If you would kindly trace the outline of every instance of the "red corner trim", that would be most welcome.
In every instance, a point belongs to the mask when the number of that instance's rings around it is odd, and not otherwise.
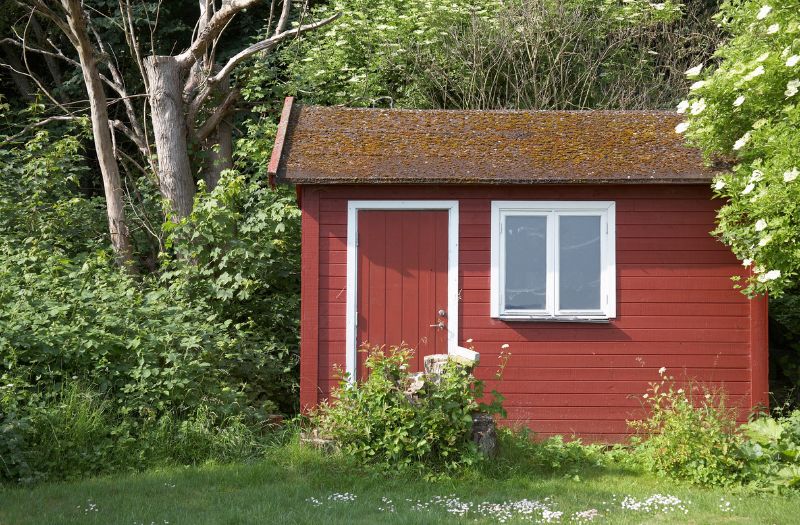
[[[276,177],[282,153],[290,116],[294,101],[294,97],[290,96],[285,98],[277,131],[270,161],[268,167],[269,184],[274,189],[276,185]]]
[[[300,368],[300,408],[303,413],[317,405],[319,398],[319,270],[320,251],[319,224],[319,193],[317,188],[304,188],[302,207],[301,277]]]
[[[769,353],[768,330],[768,298],[764,294],[750,299],[750,345],[751,391],[751,407],[755,409],[769,409]]]

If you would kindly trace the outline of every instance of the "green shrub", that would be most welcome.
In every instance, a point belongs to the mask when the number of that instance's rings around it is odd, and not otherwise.
[[[555,436],[542,440],[535,440],[535,434],[526,427],[517,429],[503,428],[498,429],[498,455],[490,466],[490,470],[506,474],[517,471],[528,473],[532,470],[548,472],[567,472],[572,475],[580,476],[587,469],[601,466],[607,463],[608,458],[605,454],[605,446],[597,444],[584,444],[578,439],[567,441],[561,436]]]
[[[736,428],[736,410],[725,406],[725,395],[712,393],[698,387],[689,387],[690,392],[677,388],[672,378],[666,376],[662,369],[662,381],[653,384],[644,398],[644,404],[649,413],[646,419],[629,423],[640,434],[635,442],[634,451],[642,465],[649,470],[676,479],[704,485],[730,485],[741,481],[744,462],[740,449],[742,439]]]
[[[745,475],[754,485],[780,490],[800,487],[800,411],[796,410],[789,415],[775,419],[765,416],[756,419],[741,427],[747,439],[742,445],[741,449],[747,461]]]
[[[377,348],[372,350],[365,361],[370,373],[365,381],[351,384],[345,376],[332,396],[335,401],[330,404],[323,403],[312,417],[312,423],[322,434],[330,437],[347,453],[367,462],[376,463],[391,469],[417,467],[436,470],[446,470],[473,464],[478,460],[477,450],[470,438],[472,423],[472,414],[481,408],[479,401],[483,395],[482,385],[464,368],[452,362],[448,363],[438,381],[426,380],[425,385],[416,398],[407,395],[406,390],[414,379],[409,371],[409,360],[413,351],[404,347],[394,347],[388,350]]]
[[[161,283],[187,302],[205,304],[216,317],[218,325],[227,321],[236,327],[241,343],[225,362],[224,367],[234,381],[242,384],[250,403],[260,404],[266,401],[276,403],[284,412],[294,412],[298,409],[299,345],[300,213],[293,188],[269,189],[263,179],[249,180],[235,171],[225,171],[216,187],[211,192],[199,191],[191,216],[176,225],[168,224],[168,245],[176,256],[164,261]]]

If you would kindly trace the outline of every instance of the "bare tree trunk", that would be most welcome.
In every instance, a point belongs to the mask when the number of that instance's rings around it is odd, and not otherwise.
[[[60,69],[53,56],[47,54],[42,56],[54,82],[56,89],[60,89],[62,86],[62,78]],[[47,38],[41,26],[35,17],[31,17],[31,26],[39,43],[38,46],[44,49],[48,46],[46,44]],[[59,98],[63,101],[64,100],[63,93]]]
[[[123,191],[117,163],[114,155],[113,144],[107,110],[107,101],[92,45],[89,39],[86,22],[80,0],[61,0],[64,8],[68,15],[68,23],[73,35],[89,100],[94,143],[103,181],[111,240],[118,264],[129,265],[132,261],[132,250],[129,232],[124,212]]]
[[[207,154],[204,169],[204,178],[208,191],[213,190],[219,182],[222,172],[233,167],[232,153],[233,147],[232,107],[221,119],[217,125],[215,131],[206,139],[204,147]],[[224,100],[230,93],[229,80],[226,76],[217,86],[217,90],[222,94]]]
[[[145,58],[144,64],[149,86],[149,98],[155,145],[158,158],[158,175],[161,194],[167,201],[174,219],[186,218],[191,212],[195,193],[195,185],[192,174],[187,144],[187,131],[182,96],[182,70],[176,58],[172,56],[151,56]]]
[[[33,100],[33,91],[30,83],[25,75],[21,73],[25,69],[14,49],[13,50],[9,44],[2,43],[2,48],[7,60],[7,64],[13,68],[10,72],[11,77],[19,94],[27,101]]]
[[[228,118],[221,121],[215,133],[209,138],[206,146],[207,154],[206,165],[204,171],[204,178],[208,191],[213,190],[219,182],[222,172],[233,167],[232,156],[232,135],[233,127]]]

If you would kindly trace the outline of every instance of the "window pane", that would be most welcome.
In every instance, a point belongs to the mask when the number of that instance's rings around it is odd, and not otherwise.
[[[546,285],[547,267],[546,256],[547,216],[507,216],[505,220],[505,308],[512,310],[544,310],[546,306]]]
[[[600,310],[601,256],[601,216],[559,216],[559,271],[560,287],[559,306],[561,310]]]

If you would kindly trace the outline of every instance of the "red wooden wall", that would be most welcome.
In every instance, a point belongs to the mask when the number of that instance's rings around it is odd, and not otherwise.
[[[642,416],[641,398],[663,365],[668,374],[682,380],[690,379],[726,389],[731,402],[743,407],[741,418],[746,418],[751,406],[767,404],[767,343],[766,300],[749,301],[733,288],[729,277],[744,270],[728,249],[707,234],[713,229],[716,205],[707,187],[690,185],[456,186],[306,186],[302,187],[303,239],[301,351],[301,405],[305,408],[327,397],[335,381],[332,371],[335,364],[344,365],[347,201],[351,199],[458,199],[460,219],[459,284],[461,291],[459,345],[470,339],[482,357],[476,374],[507,396],[508,424],[525,424],[540,435],[575,434],[592,441],[619,441],[629,432],[625,420]],[[612,200],[616,202],[617,318],[609,324],[500,321],[489,317],[490,213],[491,200]],[[502,345],[509,344],[511,357],[500,385],[492,382]]]

